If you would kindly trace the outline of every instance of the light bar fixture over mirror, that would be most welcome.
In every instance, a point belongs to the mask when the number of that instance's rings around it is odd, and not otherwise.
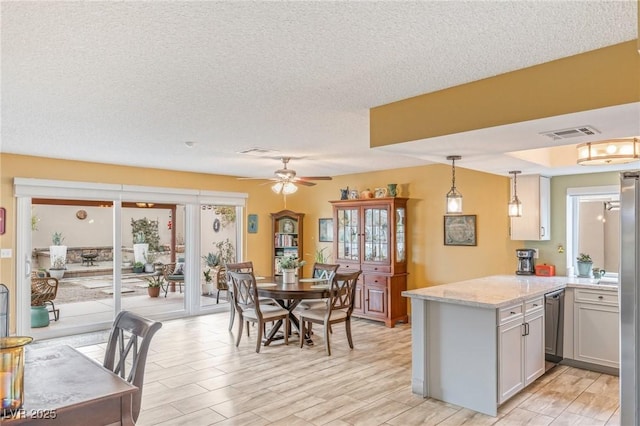
[[[446,196],[446,214],[462,214],[462,196],[457,190],[455,184],[455,161],[460,159],[463,157],[456,155],[451,155],[446,157],[446,159],[452,161],[452,185],[450,190]]]
[[[508,205],[508,213],[509,217],[522,217],[522,205],[517,195],[517,175],[521,173],[521,171],[509,171],[509,174],[513,174],[513,195],[511,200]]]
[[[577,148],[578,152],[578,158],[577,163],[584,165],[597,165],[622,164],[640,160],[640,139],[635,138],[628,138],[614,139],[580,144]]]

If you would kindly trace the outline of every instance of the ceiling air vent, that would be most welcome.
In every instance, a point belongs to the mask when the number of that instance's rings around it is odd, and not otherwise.
[[[554,140],[566,139],[570,138],[586,136],[590,136],[601,133],[599,131],[591,126],[586,125],[577,127],[551,131],[540,133]]]

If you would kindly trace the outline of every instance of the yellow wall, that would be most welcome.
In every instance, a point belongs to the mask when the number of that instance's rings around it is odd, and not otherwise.
[[[633,40],[484,79],[380,106],[370,110],[370,146],[375,147],[445,135],[612,106],[626,104],[640,101],[640,56],[637,51],[637,41]]]
[[[333,181],[319,181],[315,187],[301,187],[297,193],[287,198],[286,208],[305,213],[304,259],[311,265],[316,247],[332,245],[328,243],[318,244],[318,218],[333,217],[329,200],[339,199],[339,189],[347,187],[360,190],[384,186],[388,183],[398,183],[402,195],[410,198],[408,206],[409,288],[417,288],[492,274],[513,273],[515,267],[514,250],[523,243],[509,240],[508,233],[509,221],[505,212],[509,194],[509,178],[458,168],[456,172],[456,183],[464,198],[464,213],[477,215],[478,243],[476,247],[443,246],[444,197],[451,185],[451,171],[448,165],[431,165],[336,177]],[[270,252],[272,242],[270,213],[285,209],[283,197],[274,195],[266,186],[253,181],[239,181],[233,177],[121,166],[4,154],[0,154],[0,202],[7,210],[7,233],[0,237],[0,247],[15,249],[15,199],[13,193],[13,177],[20,177],[197,189],[205,190],[245,192],[249,194],[246,212],[258,214],[259,222],[258,233],[246,235],[245,259],[253,260],[258,274],[270,274],[271,262]],[[0,278],[10,289],[13,295],[15,288],[15,259],[0,259]]]

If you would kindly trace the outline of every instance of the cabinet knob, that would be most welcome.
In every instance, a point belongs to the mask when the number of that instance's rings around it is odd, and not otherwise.
[[[517,312],[511,311],[510,310],[510,315],[515,315],[516,313]]]
[[[539,305],[534,303],[533,306],[533,307],[537,307]]]
[[[605,298],[602,296],[598,296],[598,300],[599,299],[601,300]]]

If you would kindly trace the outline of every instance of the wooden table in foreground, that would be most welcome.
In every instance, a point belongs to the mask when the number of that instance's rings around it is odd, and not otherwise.
[[[26,424],[61,425],[67,426],[106,425],[134,425],[132,414],[132,395],[138,389],[96,362],[69,346],[55,346],[26,350],[25,363],[24,403],[20,418],[3,419],[2,423],[10,426]]]

